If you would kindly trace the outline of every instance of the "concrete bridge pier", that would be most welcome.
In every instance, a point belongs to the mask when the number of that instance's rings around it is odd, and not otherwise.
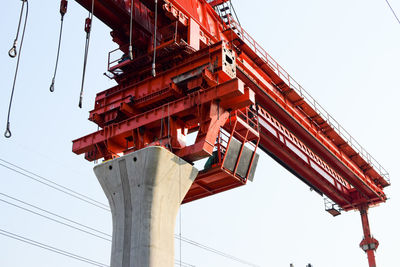
[[[177,215],[181,203],[197,175],[198,171],[191,165],[162,147],[149,147],[101,164],[95,167],[94,171],[109,201],[112,214],[113,230],[112,238],[111,267],[174,267],[174,233]]]

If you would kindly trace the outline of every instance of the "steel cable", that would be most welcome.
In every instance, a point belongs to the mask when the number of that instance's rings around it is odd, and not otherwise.
[[[23,14],[23,13],[25,2],[27,2],[27,0],[22,0],[22,6],[20,12],[19,20],[17,30],[16,36],[14,40],[12,48],[9,50],[8,55],[13,58],[15,58],[17,54],[17,43],[19,35],[21,25]]]
[[[131,0],[130,15],[130,26],[129,43],[129,56],[130,60],[133,60],[133,55],[132,38],[133,22],[133,0]]]
[[[78,103],[79,108],[82,108],[83,93],[84,87],[85,78],[87,63],[88,54],[89,50],[90,40],[92,25],[94,9],[94,0],[92,0],[92,7],[88,17],[85,22],[86,39],[85,46],[84,60],[82,77],[81,90],[80,89],[79,105]]]
[[[66,14],[67,8],[67,3],[69,3],[65,0],[62,0],[61,3],[60,9],[61,19],[59,34],[58,46],[57,51],[56,62],[54,70],[54,72],[52,80],[50,87],[50,92],[54,92],[55,79],[56,77],[58,67],[59,57],[61,46],[62,37],[63,29],[64,15]]]
[[[22,50],[23,43],[25,35],[25,33],[27,22],[29,10],[29,5],[28,0],[22,0],[23,4],[21,9],[21,13],[17,36],[18,38],[22,14],[22,12],[24,8],[24,4],[26,3],[26,8],[25,19],[22,34],[17,61],[14,77],[12,89],[9,103],[6,128],[4,135],[6,138],[10,138],[12,135],[10,128],[10,118],[11,110],[14,94],[15,88],[18,72],[20,62],[20,58]],[[15,52],[15,56],[17,54],[16,50]],[[15,43],[16,45],[16,40]]]

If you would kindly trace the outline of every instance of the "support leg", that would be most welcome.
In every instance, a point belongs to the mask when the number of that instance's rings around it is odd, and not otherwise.
[[[162,147],[149,147],[99,165],[93,169],[109,201],[112,214],[113,228],[112,246],[111,267],[174,267],[174,232],[177,214],[182,201],[197,175],[197,169]]]
[[[369,267],[376,267],[375,255],[374,253],[378,247],[379,243],[376,239],[372,237],[370,230],[369,222],[368,217],[368,206],[362,206],[361,208],[360,206],[360,211],[362,223],[363,228],[364,238],[360,244],[361,249],[363,249],[367,254],[369,265]]]

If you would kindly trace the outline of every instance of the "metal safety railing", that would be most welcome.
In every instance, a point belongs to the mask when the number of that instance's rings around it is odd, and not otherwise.
[[[260,46],[233,18],[229,16],[228,21],[228,25],[259,57],[265,61],[265,62],[289,87],[297,92],[310,106],[314,108],[315,112],[325,120],[339,135],[342,138],[369,164],[374,167],[377,172],[390,184],[390,179],[388,173],[377,160],[366,151],[337,121],[295,80]]]

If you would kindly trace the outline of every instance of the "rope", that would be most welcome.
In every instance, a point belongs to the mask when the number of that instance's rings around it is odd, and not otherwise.
[[[129,38],[130,36],[129,45],[129,56],[130,60],[133,60],[133,56],[132,41],[132,36],[133,20],[133,0],[131,0],[130,17],[130,34]]]
[[[62,35],[63,29],[64,15],[66,14],[67,10],[67,5],[68,1],[66,0],[61,0],[60,7],[61,21],[59,35],[59,39],[57,52],[56,61],[54,72],[51,85],[50,86],[50,92],[54,92],[54,88],[55,80],[57,72],[58,65],[59,59],[60,50],[61,46]]]
[[[154,48],[153,55],[152,72],[153,77],[157,76],[156,75],[156,56],[157,38],[157,27],[158,9],[157,0],[155,0],[155,17],[154,34],[154,45],[153,50]]]
[[[9,139],[12,135],[10,128],[10,118],[11,110],[14,94],[17,76],[18,74],[19,65],[20,61],[20,57],[22,49],[25,33],[27,22],[29,10],[29,7],[28,0],[23,0],[23,2],[21,10],[21,16],[22,14],[22,10],[23,12],[25,1],[26,3],[26,11],[24,24],[22,34],[17,61],[16,68],[14,76],[13,85],[11,93],[8,111],[6,129],[4,136]],[[20,15],[20,19],[18,29],[17,36],[17,38],[19,34],[19,30],[21,22],[21,17]],[[13,45],[13,47],[10,51],[14,49],[15,53],[15,54],[14,58],[17,54],[15,47]],[[17,39],[16,37],[14,44],[16,47],[16,43]],[[10,56],[12,55],[9,52]]]
[[[12,48],[10,49],[8,53],[11,58],[15,58],[17,55],[17,50],[16,48],[21,25],[23,13],[25,2],[27,2],[27,0],[22,0],[22,6],[20,11],[19,22],[18,24],[16,36],[14,40]]]
[[[90,39],[90,35],[92,26],[92,22],[94,10],[94,0],[92,0],[92,6],[91,11],[85,21],[86,40],[85,45],[84,61],[83,68],[82,80],[80,94],[79,104],[79,108],[82,108],[82,103],[84,84],[86,71],[87,61],[89,49]]]

